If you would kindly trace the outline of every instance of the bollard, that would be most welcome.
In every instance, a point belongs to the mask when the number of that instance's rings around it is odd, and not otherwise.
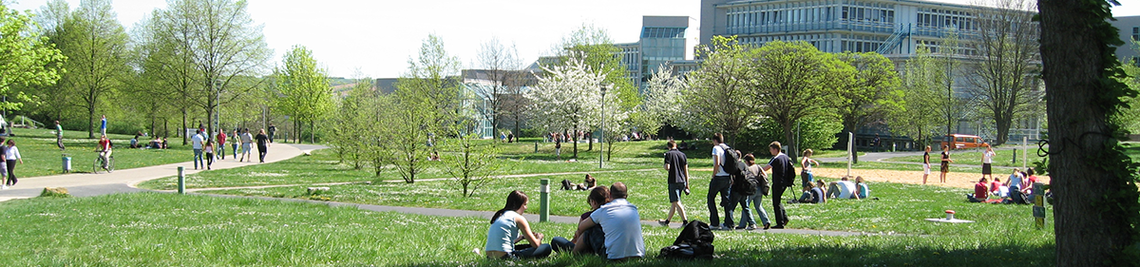
[[[538,153],[538,144],[536,141],[534,144],[534,153]]]
[[[1016,164],[1017,162],[1017,148],[1015,148],[1013,149],[1012,160],[1012,164]]]
[[[180,194],[185,194],[185,175],[184,173],[185,169],[183,166],[179,166],[178,168],[177,166],[178,192]]]
[[[63,173],[67,173],[71,172],[72,168],[71,167],[71,161],[72,159],[69,154],[63,154],[62,157],[62,171]]]
[[[1044,200],[1044,183],[1034,183],[1033,186],[1034,205],[1033,210],[1033,215],[1035,218],[1036,228],[1039,230],[1043,228],[1044,226],[1046,214],[1045,215]]]
[[[540,222],[547,222],[549,217],[549,194],[550,192],[549,179],[541,179],[540,182]]]

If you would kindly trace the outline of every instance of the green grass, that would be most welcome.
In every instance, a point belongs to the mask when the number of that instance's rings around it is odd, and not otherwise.
[[[37,198],[0,203],[0,225],[20,225],[19,231],[0,231],[0,256],[13,266],[59,266],[82,265],[107,266],[228,266],[232,265],[285,266],[592,266],[611,264],[592,256],[555,255],[548,259],[510,262],[485,260],[471,251],[483,246],[488,225],[486,219],[421,216],[390,212],[374,213],[347,207],[335,207],[306,203],[151,193],[139,193],[80,198]],[[660,248],[671,244],[679,229],[643,226],[648,258],[615,264],[626,266],[963,266],[985,262],[987,266],[1035,266],[1052,264],[1054,251],[1051,230],[1032,230],[1024,222],[984,220],[976,224],[930,224],[937,228],[957,229],[962,235],[836,237],[737,231],[716,232],[716,261],[674,261],[654,258]],[[571,235],[573,224],[535,223],[534,228],[550,237]],[[1015,231],[997,233],[972,231],[1016,225],[1020,227]]]
[[[73,172],[92,172],[92,163],[96,157],[95,149],[98,139],[86,139],[86,132],[64,130],[65,136],[64,140],[66,151],[61,152],[56,145],[55,135],[48,129],[18,129],[13,129],[14,137],[23,159],[24,164],[17,165],[15,173],[20,177],[29,177],[62,174],[62,156],[71,156]],[[192,157],[192,153],[189,147],[180,145],[180,140],[170,139],[171,149],[163,150],[154,150],[132,149],[127,148],[129,140],[134,136],[109,134],[115,147],[113,155],[115,159],[117,169],[126,169],[189,161]]]

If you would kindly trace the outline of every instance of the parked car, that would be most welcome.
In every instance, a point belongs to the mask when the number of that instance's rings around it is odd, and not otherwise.
[[[946,137],[941,144],[944,146],[948,146],[952,149],[963,149],[976,148],[981,147],[984,142],[982,138],[978,136],[974,135],[958,134],[951,134],[944,136]]]

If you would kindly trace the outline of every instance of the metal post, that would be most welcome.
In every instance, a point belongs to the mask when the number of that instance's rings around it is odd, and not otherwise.
[[[1036,228],[1039,230],[1044,227],[1045,220],[1044,195],[1044,183],[1034,183],[1033,186],[1034,205],[1033,210],[1033,215],[1035,218]]]
[[[534,153],[538,153],[538,142],[535,142],[534,145]]]
[[[177,167],[178,187],[178,193],[181,194],[185,194],[185,170],[184,166],[179,166]]]
[[[1027,157],[1029,149],[1028,144],[1028,137],[1024,135],[1023,140],[1023,165],[1022,170],[1027,169],[1027,162],[1028,164]]]
[[[539,211],[540,218],[540,222],[547,222],[549,218],[549,194],[550,190],[549,179],[544,178],[540,180],[540,213]]]
[[[603,168],[604,146],[602,142],[604,139],[605,123],[605,101],[604,101],[607,88],[606,87],[611,85],[602,85],[600,89],[601,93],[601,129],[599,132],[599,169]]]
[[[848,158],[847,176],[851,176],[852,163],[854,156],[854,134],[851,132],[849,132],[848,149],[848,155],[847,160]]]

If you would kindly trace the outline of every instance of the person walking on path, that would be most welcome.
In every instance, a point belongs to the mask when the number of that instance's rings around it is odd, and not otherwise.
[[[713,145],[712,152],[714,174],[709,184],[709,188],[707,192],[707,205],[710,215],[710,225],[712,229],[732,229],[732,223],[731,211],[727,209],[730,201],[731,176],[723,168],[725,157],[725,153],[727,153],[728,145],[723,143],[723,135],[717,132],[711,141]],[[716,195],[720,193],[721,206],[725,207],[725,215],[726,213],[725,222],[722,227],[716,204]]]
[[[224,130],[219,129],[216,139],[218,144],[217,147],[217,155],[219,156],[219,160],[224,160],[225,151],[224,153],[225,144],[227,136],[224,131]]]
[[[271,122],[268,128],[268,138],[270,143],[274,142],[273,139],[274,141],[275,134],[277,130],[277,127],[273,124]]]
[[[931,171],[930,161],[930,157],[931,147],[926,145],[925,150],[925,151],[923,155],[923,166],[924,170],[923,179],[924,186],[927,182],[928,177]]]
[[[9,186],[14,186],[18,182],[17,178],[14,173],[14,169],[17,162],[23,164],[22,158],[14,140],[10,139],[6,141],[5,154],[5,160],[7,172],[7,180],[4,185]]]
[[[755,164],[755,156],[752,154],[746,154],[743,158],[748,166],[747,170],[757,177],[760,182],[755,193],[745,199],[743,216],[747,216],[751,213],[747,211],[749,203],[753,204],[755,210],[754,215],[747,218],[742,218],[742,224],[747,220],[748,226],[746,229],[751,228],[755,228],[756,224],[755,217],[759,217],[763,226],[764,231],[770,229],[771,223],[769,216],[761,204],[763,197],[771,193],[764,189],[769,187],[767,176],[760,165]]]
[[[56,131],[57,145],[59,147],[60,151],[64,151],[65,147],[63,143],[63,131],[59,121],[57,119],[55,122]]]
[[[213,144],[212,140],[208,139],[205,142],[204,148],[205,158],[206,164],[205,165],[207,170],[211,170],[211,166],[214,158],[214,154],[215,148]]]
[[[233,158],[237,159],[238,157],[238,147],[240,142],[239,129],[235,127],[231,137],[235,140],[232,140],[231,145]]]
[[[203,160],[203,152],[205,141],[200,130],[196,130],[196,134],[192,135],[191,141],[193,152],[193,156],[194,168],[198,170],[200,163],[202,167],[206,167],[205,163]]]
[[[983,154],[982,177],[992,179],[992,162],[993,158],[996,154],[993,149],[987,142],[982,145],[985,146],[986,150]]]
[[[240,136],[240,138],[242,145],[242,152],[239,158],[239,162],[245,161],[249,161],[252,148],[251,149],[252,137],[248,131],[248,128],[244,128]]]
[[[949,163],[951,163],[954,161],[950,157],[949,146],[943,146],[943,151],[941,155],[940,178],[941,183],[946,183],[946,177],[949,171]]]
[[[763,167],[764,171],[772,170],[772,195],[775,220],[777,225],[772,227],[775,229],[783,229],[789,221],[788,217],[782,203],[782,195],[787,188],[793,185],[794,168],[789,157],[781,151],[781,144],[777,141],[773,141],[769,146],[769,152],[774,156],[767,165]]]
[[[106,115],[102,115],[100,130],[100,132],[102,136],[106,136],[107,122],[107,120]]]
[[[683,206],[680,201],[681,194],[688,191],[688,181],[689,173],[687,161],[687,156],[682,152],[678,150],[676,142],[670,139],[668,146],[670,150],[665,153],[664,158],[664,167],[667,171],[668,195],[671,205],[666,219],[657,221],[662,225],[668,225],[675,212],[679,213],[684,226],[688,224],[688,220]]]
[[[257,146],[259,155],[259,163],[264,163],[264,160],[267,153],[267,150],[270,144],[269,138],[264,129],[261,129],[258,134],[255,138],[257,142]]]

